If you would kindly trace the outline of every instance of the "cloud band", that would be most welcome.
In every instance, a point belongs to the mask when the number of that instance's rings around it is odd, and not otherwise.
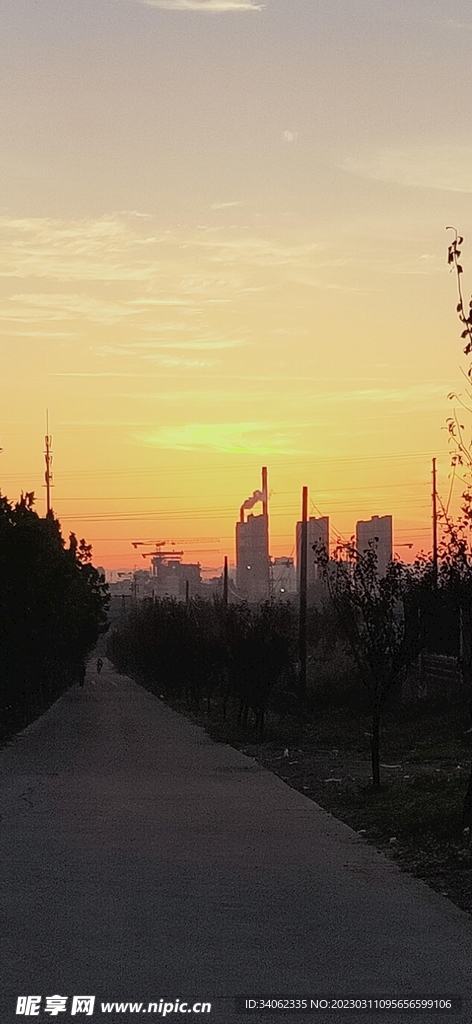
[[[260,11],[266,6],[265,3],[255,2],[255,0],[139,0],[140,3],[146,6],[158,9],[173,11],[183,11],[217,13],[227,12],[256,11]]]

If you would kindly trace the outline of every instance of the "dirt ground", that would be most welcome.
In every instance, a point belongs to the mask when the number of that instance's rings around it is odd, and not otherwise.
[[[441,813],[439,801],[446,799],[460,808],[462,795],[466,788],[470,772],[469,759],[455,764],[439,761],[419,764],[408,760],[381,762],[381,791],[375,798],[371,785],[371,765],[369,760],[356,758],[335,748],[329,750],[271,749],[266,746],[246,744],[240,748],[291,786],[349,825],[369,842],[397,861],[401,868],[421,878],[472,915],[472,851],[469,837],[464,836],[458,814],[449,835],[440,834],[435,826],[409,834],[407,814],[414,814],[411,801],[420,791],[426,802],[434,802],[437,792],[439,817]]]

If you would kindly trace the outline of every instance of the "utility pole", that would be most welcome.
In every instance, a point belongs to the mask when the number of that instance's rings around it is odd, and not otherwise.
[[[228,558],[226,555],[224,559],[223,584],[223,604],[226,610],[228,603]]]
[[[268,472],[267,467],[262,467],[262,495],[263,513],[265,524],[265,541],[267,564],[267,592],[265,595],[266,598],[270,596],[271,592],[270,581],[270,566],[269,543],[269,523],[268,502],[269,498],[268,493]]]
[[[434,587],[437,587],[438,567],[438,552],[437,529],[437,487],[436,464],[436,459],[433,457],[432,464],[432,476],[433,480],[432,497],[432,510],[433,532],[433,579]]]
[[[300,708],[302,708],[306,699],[307,665],[306,622],[307,616],[307,593],[308,519],[308,488],[303,486],[302,499],[302,520],[301,527],[299,595],[300,599],[299,616],[299,655],[300,667],[299,694]]]
[[[46,424],[45,447],[45,462],[46,466],[45,475],[46,497],[46,511],[47,517],[50,517],[52,511],[51,504],[51,487],[53,486],[52,479],[52,464],[53,458],[51,450],[52,444],[52,437],[49,432],[48,410],[46,410]]]

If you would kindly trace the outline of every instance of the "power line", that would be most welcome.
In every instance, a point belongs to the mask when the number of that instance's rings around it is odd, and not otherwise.
[[[60,496],[59,500],[63,502],[71,502],[100,501],[104,502],[117,501],[140,501],[179,500],[186,498],[194,497],[194,494],[182,495],[143,495],[139,496],[126,494],[126,496],[98,496],[94,495],[69,497],[65,496]],[[367,493],[378,490],[416,487],[424,484],[424,479],[407,482],[367,485],[356,485],[349,487],[339,487],[333,486],[331,490],[320,492],[329,501],[329,495],[344,492],[351,493],[357,491]],[[288,491],[271,490],[271,497],[276,498],[280,496],[295,495],[295,491],[292,489]],[[234,495],[236,503],[240,498],[240,490],[233,492],[225,492],[229,498]]]
[[[420,458],[430,459],[434,454],[430,451],[396,453],[360,456],[317,456],[309,453],[301,460],[288,456],[271,453],[271,461],[278,466],[282,465],[296,468],[326,464],[348,464],[410,460]],[[147,470],[139,470],[135,468],[119,470],[68,470],[61,473],[61,479],[70,480],[82,478],[97,479],[124,477],[158,476],[162,475],[167,476],[172,472],[183,472],[164,466],[157,467]],[[221,474],[234,473],[234,466],[209,466],[205,468],[205,475],[217,474],[220,478]],[[185,475],[196,473],[201,477],[202,469],[194,464],[195,459],[193,455],[193,464],[185,468]],[[25,472],[4,474],[4,479],[19,480],[24,480]],[[261,456],[248,453],[245,457],[254,461],[259,460]],[[451,455],[450,449],[439,451],[439,455]],[[30,476],[35,479],[39,478],[35,470]],[[228,458],[228,453],[221,452],[221,457]]]

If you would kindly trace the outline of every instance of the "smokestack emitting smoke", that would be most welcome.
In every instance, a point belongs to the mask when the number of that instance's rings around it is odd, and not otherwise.
[[[263,502],[265,500],[263,492],[259,490],[253,492],[251,497],[247,498],[241,507],[244,509],[250,509],[259,501]]]
[[[255,490],[252,495],[246,499],[240,508],[240,521],[244,523],[244,510],[252,509],[255,504],[259,502],[263,502],[263,514],[267,516],[268,512],[267,503],[268,505],[267,470],[264,466],[262,470],[262,476],[263,490]]]

